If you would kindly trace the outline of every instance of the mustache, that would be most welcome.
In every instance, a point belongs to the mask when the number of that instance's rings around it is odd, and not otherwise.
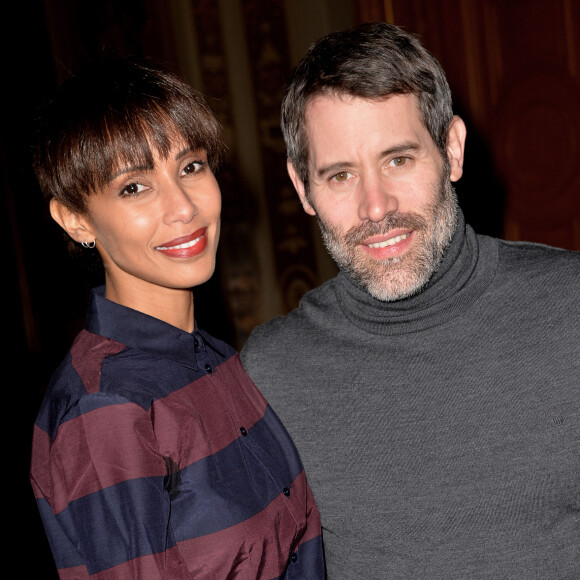
[[[380,222],[374,222],[368,221],[352,228],[346,233],[344,239],[347,244],[359,244],[369,237],[379,235],[384,235],[395,229],[403,229],[420,230],[429,228],[427,221],[423,216],[410,212],[404,213],[395,212],[387,214]]]

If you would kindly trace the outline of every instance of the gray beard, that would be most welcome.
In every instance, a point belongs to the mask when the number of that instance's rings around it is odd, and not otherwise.
[[[450,182],[445,171],[436,187],[436,193],[434,201],[426,207],[424,215],[413,213],[390,213],[380,222],[368,222],[350,229],[343,237],[337,228],[327,226],[318,219],[319,225],[324,243],[328,251],[341,270],[346,273],[360,286],[376,299],[387,302],[404,299],[419,293],[425,286],[439,267],[457,226],[458,205],[455,191]],[[363,241],[371,236],[384,234],[397,228],[413,229],[415,238],[413,248],[400,258],[392,258],[378,261],[363,254],[357,247]]]

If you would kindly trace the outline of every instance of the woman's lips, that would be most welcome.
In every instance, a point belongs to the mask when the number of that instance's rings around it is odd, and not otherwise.
[[[198,255],[204,251],[207,246],[207,228],[201,228],[190,235],[177,238],[156,247],[156,249],[165,255],[170,257],[185,258],[190,258]]]

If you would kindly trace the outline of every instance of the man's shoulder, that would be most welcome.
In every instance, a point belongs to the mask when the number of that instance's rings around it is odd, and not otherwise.
[[[577,298],[580,285],[580,252],[562,249],[538,243],[505,241],[498,240],[498,266],[490,292],[494,293],[503,304],[509,304],[512,309],[534,309],[546,319],[557,317],[564,311],[570,320],[580,313],[580,303]]]
[[[319,331],[319,327],[333,317],[331,313],[336,302],[336,296],[334,290],[335,278],[327,281],[320,286],[308,292],[302,297],[299,306],[286,315],[277,316],[265,323],[258,325],[252,332],[241,351],[241,357],[244,364],[258,351],[262,356],[266,351],[270,354],[283,353],[285,349],[291,345],[296,349],[298,339],[303,345],[309,336],[315,336]]]
[[[537,242],[527,241],[516,241],[501,239],[495,239],[499,244],[502,251],[509,253],[526,255],[532,259],[543,259],[549,257],[554,257],[565,261],[580,262],[580,251],[576,251],[562,248]]]
[[[542,276],[550,277],[555,275],[562,279],[578,280],[580,276],[580,252],[569,250],[534,242],[498,240],[499,248],[500,266],[523,275]]]

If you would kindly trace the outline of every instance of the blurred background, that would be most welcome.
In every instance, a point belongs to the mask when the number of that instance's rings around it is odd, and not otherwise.
[[[456,189],[467,220],[478,232],[514,240],[529,240],[580,251],[580,2],[571,0],[215,0],[28,0],[6,4],[2,19],[2,95],[4,112],[1,125],[0,156],[2,171],[2,243],[7,250],[5,278],[8,411],[14,415],[8,436],[17,442],[9,457],[9,471],[16,471],[16,535],[18,569],[35,578],[54,578],[55,572],[27,478],[32,425],[48,379],[82,325],[89,289],[102,280],[69,257],[60,231],[50,220],[30,167],[28,144],[36,107],[78,66],[101,54],[148,56],[180,74],[206,95],[223,124],[229,152],[226,164],[218,175],[223,197],[223,225],[216,273],[208,283],[196,290],[196,317],[201,327],[241,348],[254,326],[297,306],[302,294],[337,273],[320,242],[315,221],[304,214],[286,174],[284,145],[279,126],[279,105],[290,72],[312,42],[325,33],[365,21],[387,20],[417,33],[445,68],[454,96],[454,110],[465,119],[468,129],[465,172]]]

